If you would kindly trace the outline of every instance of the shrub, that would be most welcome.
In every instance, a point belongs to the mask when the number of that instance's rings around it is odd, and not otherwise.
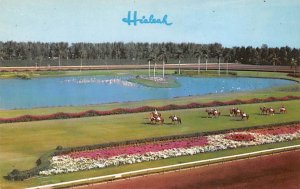
[[[63,148],[63,147],[59,145],[59,146],[56,147],[56,150],[62,150]]]

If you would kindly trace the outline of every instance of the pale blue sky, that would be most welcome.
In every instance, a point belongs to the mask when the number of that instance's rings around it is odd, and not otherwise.
[[[60,41],[73,42],[110,42],[115,41],[132,42],[182,42],[211,43],[218,42],[228,47],[237,46],[260,46],[264,43],[272,47],[279,46],[288,46],[300,48],[300,0],[46,0],[0,0],[0,40],[56,42]],[[153,13],[156,18],[162,18],[166,13],[168,16],[168,21],[174,23],[170,26],[160,25],[147,25],[129,26],[121,20],[127,16],[127,12],[137,10],[139,16],[148,16]]]

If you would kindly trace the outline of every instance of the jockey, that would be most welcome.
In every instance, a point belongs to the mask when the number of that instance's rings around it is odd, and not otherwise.
[[[242,116],[245,117],[247,116],[246,113],[243,112]]]
[[[173,117],[174,122],[175,121],[177,121],[177,116],[175,114]]]
[[[158,115],[158,113],[156,109],[155,109],[154,113],[157,117]]]

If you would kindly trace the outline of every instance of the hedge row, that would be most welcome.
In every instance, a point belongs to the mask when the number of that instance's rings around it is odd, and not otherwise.
[[[54,156],[67,154],[71,152],[78,152],[82,151],[93,150],[103,148],[108,148],[120,146],[133,145],[148,143],[153,142],[172,140],[176,140],[186,138],[202,136],[219,134],[223,133],[243,131],[252,129],[269,128],[267,127],[283,126],[295,124],[300,124],[300,121],[295,121],[291,122],[273,124],[254,126],[246,128],[238,128],[222,130],[197,133],[179,135],[175,135],[159,137],[148,138],[135,140],[131,140],[118,142],[114,142],[101,144],[90,145],[75,147],[70,147],[64,148],[61,146],[57,146],[56,149],[49,152],[40,157],[36,162],[37,166],[31,169],[22,171],[15,169],[3,178],[14,181],[18,181],[22,180],[38,175],[40,171],[44,170],[48,168],[50,164],[50,159]]]
[[[120,114],[136,113],[154,111],[155,109],[159,111],[173,110],[186,109],[198,108],[218,106],[234,105],[241,104],[261,103],[265,102],[282,101],[300,99],[300,96],[287,96],[279,98],[271,97],[262,99],[258,98],[254,98],[249,100],[235,100],[220,102],[222,101],[214,101],[206,103],[193,103],[182,105],[169,104],[169,105],[158,107],[149,106],[145,106],[134,108],[118,108],[111,110],[104,111],[90,110],[82,112],[73,113],[69,113],[59,112],[54,114],[44,115],[23,115],[18,117],[8,118],[0,118],[0,123],[28,122],[35,121],[61,119],[80,118],[85,117],[100,116]]]

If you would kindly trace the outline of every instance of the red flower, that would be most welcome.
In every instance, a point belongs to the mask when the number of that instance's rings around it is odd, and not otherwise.
[[[255,138],[253,135],[249,134],[233,133],[235,134],[231,134],[224,137],[227,139],[237,141],[253,141]]]

